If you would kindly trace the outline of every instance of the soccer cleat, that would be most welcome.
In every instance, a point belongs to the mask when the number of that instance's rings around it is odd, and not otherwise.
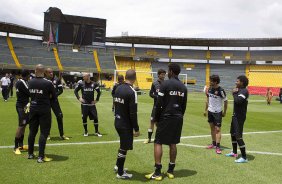
[[[212,144],[209,145],[205,148],[209,149],[213,149],[217,147]]]
[[[47,140],[50,140],[51,138],[48,134]]]
[[[152,143],[151,142],[151,140],[150,139],[146,139],[144,142],[144,144]]]
[[[22,150],[23,150],[27,151],[28,149],[28,145],[23,145]]]
[[[102,133],[101,135],[100,132],[97,132],[93,134],[96,136],[101,137],[102,137]]]
[[[20,155],[21,153],[20,149],[18,148],[17,147],[14,151],[14,152],[16,155]]]
[[[85,137],[89,136],[88,135],[88,132],[86,132],[82,135]]]
[[[235,158],[239,155],[232,152],[231,152],[227,154],[225,154],[225,156],[230,157],[235,157]]]
[[[242,158],[240,158],[236,160],[235,159],[235,163],[247,163],[248,161],[248,160],[241,157]]]
[[[166,172],[165,175],[170,179],[174,179],[174,174],[170,172]]]
[[[114,172],[117,173],[118,171],[118,166],[116,164],[114,167]],[[127,171],[128,169],[129,168],[124,168],[124,171]]]
[[[35,155],[33,154],[28,154],[28,159],[34,159],[35,157]]]
[[[69,137],[67,137],[64,135],[59,137],[63,140],[69,140]]]
[[[156,175],[154,171],[153,173],[145,175],[145,179],[146,178],[150,180],[161,181],[162,179],[162,175]]]
[[[118,179],[131,179],[133,175],[128,173],[125,171],[124,172],[122,175],[117,174],[116,177]]]
[[[39,156],[37,161],[38,163],[49,162],[53,160],[52,158],[49,158],[45,156],[44,158],[40,157]]]
[[[222,152],[220,148],[216,148],[216,154],[221,154]]]

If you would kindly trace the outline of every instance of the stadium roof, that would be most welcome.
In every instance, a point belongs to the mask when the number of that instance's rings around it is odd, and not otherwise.
[[[20,34],[28,35],[39,36],[43,36],[43,31],[38,30],[34,29],[19,25],[10,23],[2,22],[0,20],[0,32],[4,32]]]
[[[282,38],[262,38],[240,39],[232,39],[234,38],[228,39],[223,39],[217,38],[213,39],[207,38],[179,38],[163,37],[159,37],[137,36],[122,36],[120,37],[107,37],[106,40],[107,42],[116,43],[142,44],[155,45],[161,45],[184,46],[198,46],[221,47],[271,47],[282,46]]]

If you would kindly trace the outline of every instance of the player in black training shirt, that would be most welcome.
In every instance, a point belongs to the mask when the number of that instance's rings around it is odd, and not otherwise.
[[[153,179],[158,181],[162,180],[161,170],[162,168],[161,160],[162,156],[162,144],[169,145],[170,153],[170,161],[167,172],[166,174],[168,178],[173,179],[174,177],[173,173],[175,165],[177,150],[176,144],[180,143],[181,131],[182,133],[183,117],[186,109],[187,97],[187,89],[183,83],[177,78],[181,70],[179,65],[172,63],[168,67],[168,74],[169,80],[164,81],[161,86],[159,91],[158,96],[156,107],[156,112],[154,117],[154,121],[157,122],[157,128],[155,138],[154,152],[155,164],[155,171],[151,174],[144,176],[148,179]]]
[[[102,137],[98,129],[98,117],[97,112],[96,105],[95,105],[99,100],[101,93],[100,89],[99,84],[90,80],[90,74],[86,72],[83,76],[83,81],[79,82],[77,86],[74,91],[76,97],[81,103],[81,107],[82,117],[84,129],[84,136],[88,136],[87,121],[87,119],[88,115],[90,120],[94,120],[95,134],[93,135],[100,137]],[[96,100],[94,100],[94,93],[95,89],[97,93]],[[81,89],[82,97],[80,97],[78,93]]]
[[[234,107],[231,125],[230,131],[231,135],[232,144],[233,150],[231,153],[225,155],[231,157],[237,157],[237,145],[238,143],[242,156],[242,157],[234,161],[237,163],[244,163],[248,162],[246,154],[246,150],[244,141],[242,136],[243,132],[244,123],[246,119],[247,109],[248,103],[249,93],[246,87],[248,86],[248,78],[245,76],[239,76],[237,79],[236,83],[236,87],[237,88],[233,89]]]
[[[29,121],[29,113],[26,113],[25,110],[26,107],[29,102],[29,95],[30,97],[28,86],[29,72],[28,70],[24,70],[22,71],[21,72],[21,76],[18,81],[17,81],[15,86],[16,88],[16,93],[17,99],[16,104],[16,108],[18,115],[18,127],[16,133],[15,140],[15,144],[14,151],[16,155],[21,154],[21,151],[19,150],[23,149],[26,150],[26,147],[24,147],[23,142],[24,138],[25,128]]]
[[[29,81],[29,90],[31,99],[30,106],[30,120],[29,125],[30,131],[28,141],[28,159],[34,159],[34,144],[36,135],[40,126],[39,149],[39,156],[37,162],[41,163],[53,160],[46,157],[45,152],[46,141],[48,136],[50,132],[51,124],[51,106],[50,101],[56,99],[57,97],[53,84],[51,82],[44,78],[45,69],[43,65],[40,64],[36,66],[35,73],[36,77]]]
[[[15,77],[14,77],[13,73],[10,73],[9,77],[10,79],[10,83],[11,81],[9,88],[10,97],[13,97],[13,90]]]
[[[140,136],[137,115],[137,94],[133,87],[133,84],[136,80],[136,72],[133,70],[128,70],[125,77],[126,81],[125,83],[120,85],[116,90],[114,97],[115,111],[115,126],[116,130],[119,135],[120,139],[120,147],[118,151],[118,154],[115,168],[114,168],[117,173],[116,177],[120,179],[130,179],[132,176],[132,174],[129,174],[124,171],[124,165],[126,157],[127,151],[133,149],[133,136]]]
[[[153,110],[152,108],[151,119],[150,126],[148,130],[148,139],[143,142],[146,144],[147,144],[151,142],[151,138],[153,133],[154,128],[154,124],[157,123],[153,121],[153,118],[155,114],[156,104],[159,90],[160,90],[161,83],[164,81],[166,73],[166,71],[162,69],[159,69],[158,72],[158,80],[152,83],[151,88],[149,93],[150,97],[154,99]]]
[[[51,107],[56,117],[59,131],[60,135],[60,138],[63,140],[69,140],[69,138],[64,135],[63,122],[63,114],[61,109],[60,106],[58,98],[57,98],[51,101]],[[45,73],[47,79],[51,81],[54,86],[56,93],[57,97],[61,95],[63,92],[63,87],[60,79],[54,76],[53,71],[51,68],[47,68],[46,72]],[[48,136],[48,141],[50,138],[50,136]]]
[[[114,85],[111,93],[113,98],[114,98],[115,90],[116,92],[117,87],[124,83],[124,76],[122,75],[118,75],[118,82]],[[112,110],[114,113],[114,100],[113,102]]]

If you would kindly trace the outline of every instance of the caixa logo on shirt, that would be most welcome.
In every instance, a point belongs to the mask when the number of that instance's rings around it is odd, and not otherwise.
[[[84,91],[93,91],[93,88],[84,88]]]
[[[184,97],[184,93],[179,91],[171,91],[170,90],[169,95],[173,96],[177,96]]]
[[[119,103],[124,104],[124,99],[116,97],[114,98],[114,102],[115,102]]]
[[[29,92],[35,94],[43,94],[43,90],[35,89],[29,89]]]

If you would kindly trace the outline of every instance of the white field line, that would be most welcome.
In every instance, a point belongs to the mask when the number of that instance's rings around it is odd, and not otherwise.
[[[102,144],[106,144],[119,143],[119,140],[115,140],[113,141],[106,141],[88,142],[80,142],[66,143],[68,142],[62,143],[56,143],[46,144],[49,146],[60,146],[77,145],[87,145]],[[244,135],[253,134],[260,134],[277,133],[281,133],[282,131],[282,130],[278,130],[276,131],[267,131],[249,132],[245,132]],[[201,138],[210,137],[210,135],[198,135],[194,136],[184,136],[180,138],[182,139],[186,139]],[[15,147],[13,146],[0,146],[0,149],[11,148]],[[134,142],[141,142],[145,140],[146,139],[135,139]],[[223,136],[227,136],[231,134],[222,134]],[[38,144],[35,145],[38,146]]]
[[[257,151],[253,151],[247,150],[247,153],[252,153],[256,154],[269,155],[282,156],[282,153],[265,152]],[[189,144],[185,144],[181,143],[177,145],[183,146],[196,148],[200,148],[202,149],[207,147],[205,146],[197,145]]]

